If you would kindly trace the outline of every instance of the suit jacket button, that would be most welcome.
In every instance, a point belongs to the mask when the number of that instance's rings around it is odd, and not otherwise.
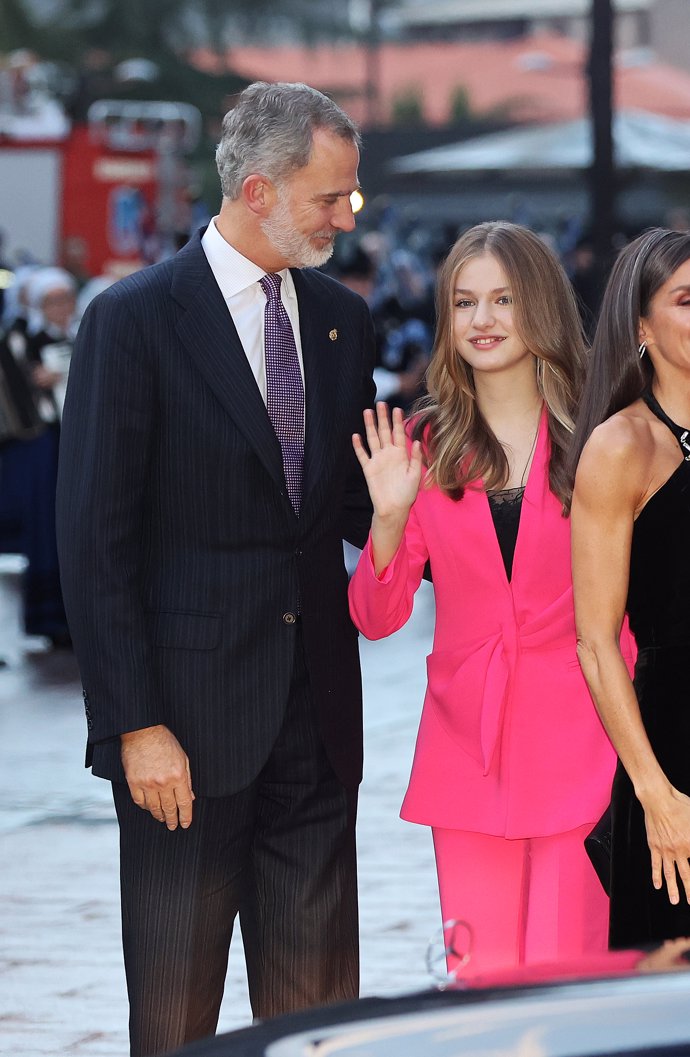
[[[284,623],[288,625],[293,625],[296,621],[296,617],[294,613],[290,612],[284,613],[282,618]]]

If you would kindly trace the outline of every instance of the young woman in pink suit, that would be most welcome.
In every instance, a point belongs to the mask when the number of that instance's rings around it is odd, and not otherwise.
[[[582,843],[608,802],[616,757],[598,718],[578,664],[570,567],[570,530],[562,509],[569,499],[565,462],[583,369],[584,349],[576,302],[558,259],[536,235],[517,225],[490,222],[471,229],[456,242],[440,271],[437,295],[438,323],[426,397],[406,430],[399,410],[390,425],[385,404],[364,414],[368,453],[359,437],[353,439],[375,508],[370,538],[350,585],[350,608],[355,623],[369,639],[390,635],[407,621],[428,559],[431,565],[436,601],[436,624],[432,654],[427,658],[428,682],[409,787],[402,808],[403,819],[432,826],[443,920],[462,919],[472,927],[472,951],[464,976],[515,965],[569,959],[607,947],[607,901]],[[625,629],[622,649],[630,661],[631,643]]]

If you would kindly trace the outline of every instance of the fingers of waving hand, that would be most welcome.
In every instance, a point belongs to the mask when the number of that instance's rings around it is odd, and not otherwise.
[[[121,739],[121,755],[126,777],[133,800],[139,807],[150,812],[155,819],[165,823],[168,829],[187,828],[191,823],[194,796],[188,759],[174,735],[165,726],[155,726],[123,735]]]
[[[385,402],[381,401],[377,403],[375,412],[370,409],[365,410],[363,414],[366,440],[371,456],[385,448],[392,445],[405,450],[405,437],[402,411],[398,408],[393,409],[393,428],[390,421],[388,407]],[[358,435],[355,435],[360,442],[359,448],[365,455],[364,448]]]
[[[365,432],[369,454],[366,449],[359,434],[354,434],[352,438],[354,449],[365,471],[368,465],[375,462],[376,466],[401,465],[410,467],[414,475],[421,477],[422,465],[421,445],[419,441],[414,441],[408,454],[407,438],[402,410],[397,407],[393,409],[392,424],[389,420],[387,405],[381,402],[377,404],[376,417],[370,408],[364,411]]]
[[[382,449],[374,418],[371,409],[364,412],[364,418],[365,434],[369,451],[368,453],[359,434],[354,434],[352,438],[353,446],[358,459],[365,472],[370,461],[374,454]]]
[[[372,452],[386,447],[397,442],[399,447],[401,442],[399,430],[396,435],[391,426],[388,405],[382,401],[376,403],[375,413],[368,409],[364,413],[365,430],[368,444]],[[402,445],[404,448],[404,429],[402,425],[402,411],[398,408],[393,408],[393,422],[398,424],[402,430]]]
[[[415,440],[409,452],[402,413],[397,407],[393,412],[392,426],[389,420],[386,404],[378,403],[375,416],[370,409],[364,415],[368,454],[359,436],[352,437],[354,448],[364,472],[376,513],[380,516],[396,515],[407,512],[414,501],[419,487],[422,469],[421,444]]]

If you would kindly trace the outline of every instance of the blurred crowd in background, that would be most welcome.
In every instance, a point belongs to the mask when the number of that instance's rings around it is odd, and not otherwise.
[[[62,166],[62,221],[68,197],[74,222],[89,234],[63,236],[54,259],[41,259],[36,249],[0,235],[0,552],[25,556],[23,619],[25,632],[59,648],[71,645],[60,594],[54,527],[54,499],[61,411],[72,347],[84,310],[92,298],[128,271],[171,256],[216,211],[218,190],[206,191],[204,179],[190,178],[189,156],[196,150],[211,169],[221,110],[242,81],[225,67],[219,75],[180,61],[181,43],[174,52],[158,39],[160,20],[142,11],[151,39],[140,34],[136,47],[157,57],[114,61],[131,47],[125,9],[109,4],[111,50],[74,38],[83,56],[78,64],[44,61],[26,47],[0,54],[0,143],[53,143]],[[410,199],[376,192],[358,216],[356,233],[339,238],[328,272],[363,296],[371,309],[377,340],[376,397],[408,412],[422,392],[433,343],[435,320],[434,289],[437,268],[464,225],[426,213],[427,198],[410,207]],[[587,336],[592,336],[603,281],[586,218],[564,200],[559,216],[534,194],[524,198],[515,193],[501,215],[474,216],[473,220],[505,219],[530,226],[557,251],[577,293]],[[107,194],[95,182],[85,188],[75,178],[100,166],[114,181]],[[679,230],[690,230],[690,214],[677,207],[656,221]],[[85,218],[85,209],[97,192],[103,195],[101,224]],[[198,104],[140,101],[158,97],[168,89]],[[487,28],[495,50],[504,46],[505,25]],[[119,93],[119,100],[94,119],[93,104]],[[58,29],[50,25],[39,42],[47,55]],[[530,28],[513,29],[529,49],[535,39]],[[42,199],[38,184],[33,186],[26,216]],[[639,232],[621,229],[614,251]],[[521,61],[521,75],[532,77],[534,64]],[[17,165],[19,186],[33,182]],[[463,117],[481,131],[481,121],[468,113]],[[24,5],[13,0],[11,10],[21,13]],[[27,31],[17,20],[15,37]],[[186,8],[171,1],[169,10]],[[381,129],[372,128],[369,143]]]
[[[72,347],[82,314],[91,299],[117,279],[114,274],[90,275],[86,269],[87,247],[74,240],[66,242],[59,262],[37,262],[22,253],[20,262],[0,258],[2,272],[0,352],[0,552],[24,555],[27,563],[23,579],[23,618],[26,635],[43,637],[53,647],[69,647],[70,640],[61,599],[54,528],[54,506],[60,419]],[[411,225],[391,207],[382,215],[378,228],[368,228],[364,219],[357,234],[342,239],[326,270],[363,296],[371,309],[377,340],[376,386],[378,399],[408,411],[424,390],[424,379],[432,349],[435,323],[434,291],[436,270],[458,232],[450,228],[435,231],[424,225]],[[557,230],[540,233],[558,251],[578,294],[585,328],[590,334],[598,304],[592,247],[576,218],[570,218]]]

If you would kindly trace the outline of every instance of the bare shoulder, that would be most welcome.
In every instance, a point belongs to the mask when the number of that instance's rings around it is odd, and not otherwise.
[[[641,401],[635,403],[615,414],[594,429],[583,450],[579,468],[590,472],[596,467],[616,473],[623,472],[629,473],[631,468],[649,461],[654,452],[654,441],[651,422]]]
[[[626,506],[637,509],[647,490],[654,460],[655,446],[652,421],[642,400],[635,403],[610,417],[593,431],[583,450],[576,476],[575,488],[580,497],[586,499],[597,499],[598,503],[605,502],[608,496],[613,503],[622,502]]]

